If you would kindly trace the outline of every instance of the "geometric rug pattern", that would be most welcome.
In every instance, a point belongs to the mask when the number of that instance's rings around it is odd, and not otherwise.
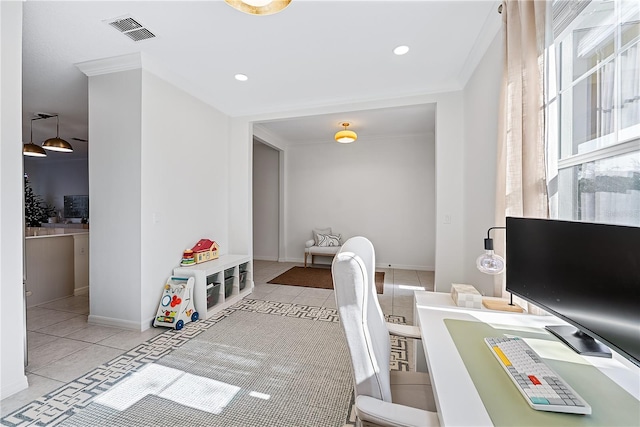
[[[233,306],[219,312],[211,318],[188,323],[181,331],[169,329],[76,379],[18,409],[2,418],[2,425],[11,426],[21,426],[36,425],[40,426],[71,425],[81,425],[73,423],[73,417],[89,406],[100,396],[112,389],[121,382],[135,375],[144,375],[144,369],[150,364],[165,358],[237,311],[244,311],[298,319],[306,321],[338,323],[337,309],[296,304],[257,300],[246,298]],[[403,338],[391,336],[392,358],[391,370],[409,370],[409,366],[407,341]],[[149,401],[155,397],[150,397],[145,404],[145,408],[163,407],[166,401]],[[387,320],[396,323],[404,323],[404,318],[400,316],[388,316]],[[352,411],[345,415],[345,423],[352,424],[354,420]]]

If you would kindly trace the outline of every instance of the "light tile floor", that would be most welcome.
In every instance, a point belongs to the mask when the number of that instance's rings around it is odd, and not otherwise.
[[[0,401],[0,415],[4,416],[37,398],[48,393],[156,335],[165,332],[165,328],[153,328],[140,332],[89,324],[87,318],[89,311],[89,297],[86,295],[66,298],[27,309],[28,364],[26,371],[29,388]],[[335,307],[335,298],[332,290],[270,284],[266,282],[298,264],[256,260],[253,264],[254,291],[249,298],[327,307]],[[378,269],[385,272],[385,289],[379,300],[384,314],[404,316],[408,324],[413,324],[413,290],[433,290],[434,272],[425,271]]]

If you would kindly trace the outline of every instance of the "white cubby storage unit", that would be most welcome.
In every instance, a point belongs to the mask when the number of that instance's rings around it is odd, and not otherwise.
[[[195,307],[201,319],[206,319],[210,317],[216,312],[232,305],[251,293],[253,289],[252,261],[249,255],[222,255],[217,259],[189,266],[174,268],[173,273],[175,277],[195,277],[194,294]]]

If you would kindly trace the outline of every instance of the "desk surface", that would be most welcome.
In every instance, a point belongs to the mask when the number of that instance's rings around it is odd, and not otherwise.
[[[417,291],[415,295],[416,320],[422,331],[422,342],[433,387],[441,425],[493,425],[490,417],[457,349],[444,321],[446,319],[466,320],[517,327],[542,329],[547,325],[565,323],[554,316],[540,316],[485,310],[459,308],[454,305],[449,294]],[[615,353],[613,359],[608,359],[593,357],[584,357],[585,361],[594,366],[637,399],[640,400],[640,369]]]

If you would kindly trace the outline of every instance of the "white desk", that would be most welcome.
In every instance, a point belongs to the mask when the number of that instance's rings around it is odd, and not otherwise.
[[[478,321],[491,324],[511,325],[515,328],[543,328],[547,325],[565,323],[552,316],[539,316],[511,313],[482,309],[465,309],[455,306],[449,294],[420,291],[415,293],[415,318],[422,331],[422,346],[433,386],[439,418],[441,425],[472,426],[493,425],[490,417],[459,354],[455,344],[444,322],[445,319],[452,319]],[[583,358],[597,368],[637,399],[640,400],[640,368],[614,353],[614,359],[592,357]],[[544,356],[539,349],[532,345],[533,349]]]

